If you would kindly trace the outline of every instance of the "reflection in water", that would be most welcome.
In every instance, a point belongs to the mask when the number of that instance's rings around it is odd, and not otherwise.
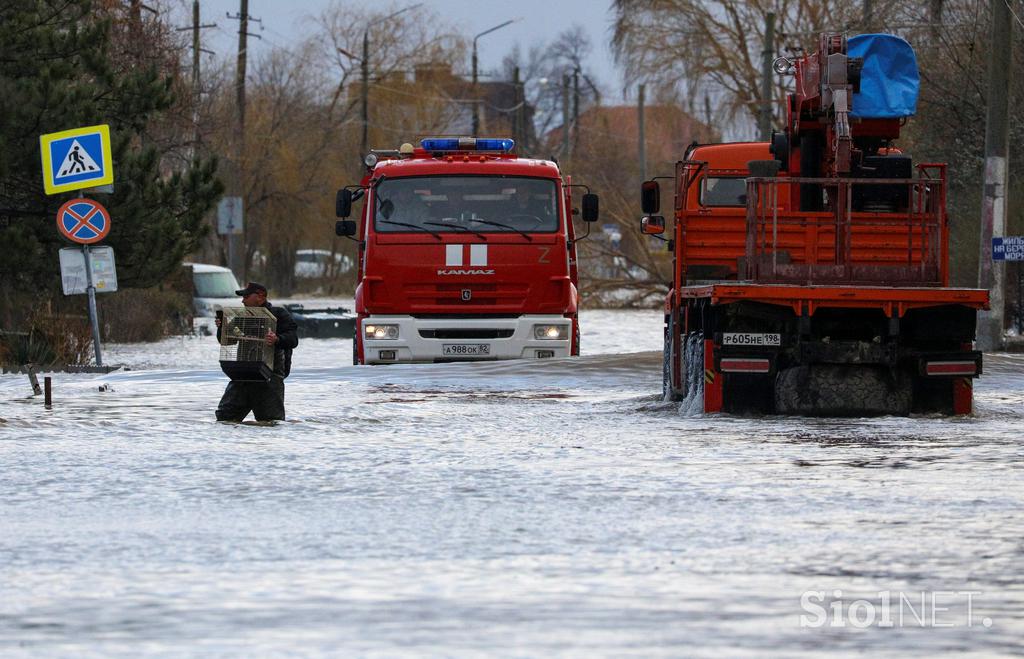
[[[305,364],[287,382],[289,422],[266,427],[215,424],[212,411],[224,385],[219,370],[164,363],[162,369],[55,378],[53,410],[26,399],[22,378],[0,376],[0,447],[4,461],[0,495],[0,654],[189,654],[434,654],[582,654],[761,655],[890,653],[928,655],[969,649],[983,655],[1016,652],[1024,625],[1019,581],[1022,487],[1020,436],[1024,383],[1017,357],[990,357],[978,391],[978,414],[971,418],[806,419],[681,415],[679,405],[659,402],[660,354],[645,352],[553,361],[366,367]],[[801,628],[801,593],[824,590],[829,602],[879,601],[879,592],[979,591],[972,605],[995,622],[991,628]],[[345,345],[330,345],[325,352],[344,354]]]

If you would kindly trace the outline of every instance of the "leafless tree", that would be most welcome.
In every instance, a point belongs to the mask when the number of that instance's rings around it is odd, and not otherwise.
[[[721,126],[737,136],[749,136],[753,131],[761,103],[761,64],[767,14],[776,14],[776,55],[812,49],[821,31],[834,31],[859,28],[862,24],[861,3],[834,0],[614,0],[613,7],[615,18],[612,45],[617,61],[623,66],[626,80],[650,83],[662,96],[675,95],[691,114],[699,114],[706,97],[717,117],[722,117]],[[773,93],[774,107],[780,110],[788,79],[777,79]],[[890,16],[894,0],[873,3],[875,17]]]

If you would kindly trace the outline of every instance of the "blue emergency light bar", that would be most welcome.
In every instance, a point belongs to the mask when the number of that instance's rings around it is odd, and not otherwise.
[[[421,145],[424,150],[432,152],[465,151],[485,151],[507,153],[511,152],[515,146],[514,140],[506,138],[429,138],[421,140]]]

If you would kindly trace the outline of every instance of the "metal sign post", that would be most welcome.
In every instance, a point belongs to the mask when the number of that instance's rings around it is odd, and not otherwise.
[[[244,279],[244,268],[242,263],[243,247],[241,238],[244,231],[244,217],[243,212],[244,206],[242,198],[229,196],[221,199],[218,206],[218,234],[226,236],[228,252],[228,266],[238,278]]]
[[[96,289],[89,245],[100,241],[109,233],[111,225],[109,213],[102,205],[95,201],[84,198],[76,198],[65,203],[57,212],[57,229],[63,236],[82,245],[89,313],[93,336],[96,365],[103,366],[95,295]]]
[[[90,188],[111,191],[114,178],[109,125],[95,125],[53,133],[40,135],[40,147],[44,188],[47,195]],[[111,224],[109,213],[100,203],[85,198],[78,198],[65,202],[57,212],[57,230],[66,238],[82,245],[88,298],[88,305],[93,337],[96,365],[103,366],[102,359],[92,260],[89,245],[101,241],[109,232]],[[62,255],[62,283],[67,286]],[[110,267],[114,268],[112,250],[109,256]],[[116,290],[116,275],[112,274],[114,285],[111,290]],[[106,284],[106,277],[101,274],[102,286]]]
[[[93,337],[95,357],[97,366],[103,366],[101,348],[96,299],[96,290],[93,282],[92,265],[89,244],[83,244],[82,249],[85,262],[85,267],[87,283],[88,307]]]

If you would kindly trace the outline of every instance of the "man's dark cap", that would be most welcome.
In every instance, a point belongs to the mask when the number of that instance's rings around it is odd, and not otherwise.
[[[246,287],[240,290],[236,290],[236,295],[243,296],[243,297],[257,292],[261,292],[267,295],[267,288],[261,284],[254,282],[248,282]]]

